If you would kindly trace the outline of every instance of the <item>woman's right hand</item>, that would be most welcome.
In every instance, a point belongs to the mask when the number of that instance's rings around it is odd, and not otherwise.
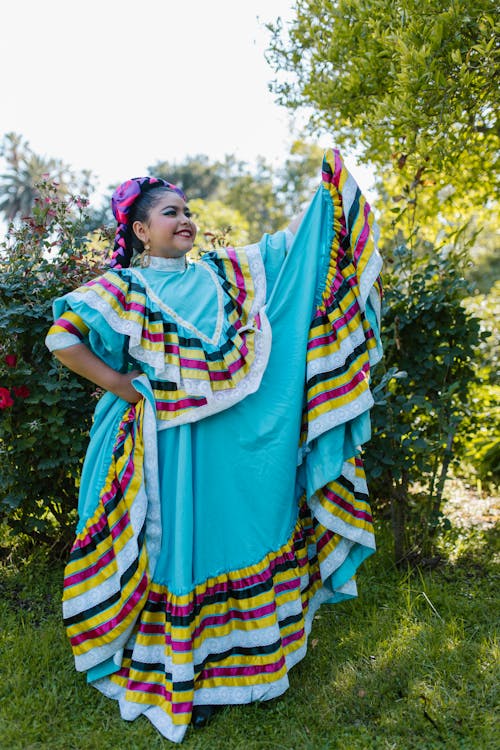
[[[139,371],[135,370],[125,374],[118,373],[117,383],[113,391],[118,396],[128,402],[134,404],[141,400],[144,397],[136,390],[132,384],[132,380],[143,374]]]
[[[67,367],[105,390],[109,391],[128,402],[134,404],[141,400],[142,396],[132,385],[132,380],[142,374],[139,370],[134,370],[125,374],[118,372],[110,367],[93,353],[84,343],[53,351],[54,356]]]

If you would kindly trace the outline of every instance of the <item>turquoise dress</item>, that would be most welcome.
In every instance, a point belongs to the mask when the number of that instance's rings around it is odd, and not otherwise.
[[[288,670],[304,656],[313,616],[320,604],[356,596],[355,570],[375,548],[360,446],[370,438],[370,368],[381,356],[379,331],[380,265],[372,213],[336,151],[328,151],[323,164],[323,180],[294,238],[288,231],[265,236],[255,245],[205,254],[200,262],[155,258],[149,267],[111,271],[54,302],[55,321],[46,340],[53,351],[83,341],[114,369],[143,371],[133,383],[144,398],[134,406],[107,392],[97,406],[81,480],[77,536],[65,574],[64,618],[77,666],[99,690],[118,701],[123,718],[130,720],[144,713],[169,740],[182,741],[194,705],[242,703],[272,699],[288,689]]]

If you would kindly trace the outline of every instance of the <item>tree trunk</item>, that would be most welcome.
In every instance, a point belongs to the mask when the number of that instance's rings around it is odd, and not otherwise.
[[[394,541],[394,559],[397,566],[401,565],[406,555],[405,542],[405,526],[407,498],[407,479],[406,472],[404,472],[400,482],[394,489],[391,499],[391,518]]]

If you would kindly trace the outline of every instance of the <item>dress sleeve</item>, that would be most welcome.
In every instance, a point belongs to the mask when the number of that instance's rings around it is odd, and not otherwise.
[[[373,402],[370,386],[370,369],[381,359],[380,314],[382,289],[380,274],[382,261],[377,249],[378,231],[371,208],[354,180],[348,172],[338,151],[330,150],[325,153],[322,172],[322,203],[327,209],[329,231],[322,245],[322,257],[318,269],[316,293],[308,336],[306,360],[306,391],[302,427],[302,442],[306,444],[338,425],[350,425],[354,434],[361,423],[369,425],[368,414]],[[370,429],[365,426],[360,444],[366,439]]]
[[[267,298],[270,296],[284,261],[291,247],[294,237],[293,233],[286,229],[271,234],[265,233],[258,244],[259,249],[264,265],[266,278]]]
[[[119,314],[118,301],[124,298],[127,293],[129,285],[128,280],[115,272],[110,271],[54,301],[53,308],[54,322],[47,335],[45,342],[50,351],[61,349],[80,343],[86,344],[91,351],[115,370],[122,371],[127,370],[127,349],[128,337],[119,332],[111,323],[112,316]]]
[[[89,331],[88,327],[80,316],[70,310],[68,310],[55,320],[48,333],[46,339],[46,344],[51,352],[62,349],[67,348],[76,344],[85,343],[88,337]]]

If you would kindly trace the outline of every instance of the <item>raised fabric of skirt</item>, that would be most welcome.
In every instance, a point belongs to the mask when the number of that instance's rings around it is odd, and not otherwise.
[[[89,338],[95,311],[121,340],[132,341],[121,321],[125,296],[154,308],[155,289],[175,289],[170,305],[150,318],[153,334],[134,344],[136,361],[141,362],[141,345],[146,350],[144,372],[134,383],[145,398],[133,406],[107,393],[97,407],[81,483],[78,533],[65,574],[64,617],[77,668],[102,692],[118,701],[123,718],[131,720],[144,713],[169,740],[182,741],[195,705],[234,704],[271,699],[288,689],[288,670],[304,656],[314,613],[323,602],[336,602],[356,595],[355,572],[360,563],[376,549],[360,448],[370,437],[370,369],[380,358],[380,265],[372,213],[337,152],[327,151],[323,164],[323,180],[292,243],[282,231],[245,250],[211,254],[214,271],[193,269],[201,295],[206,284],[207,305],[222,300],[217,284],[226,292],[230,281],[214,277],[229,257],[236,277],[246,257],[254,264],[247,286],[261,301],[243,326],[235,320],[226,328],[224,363],[215,351],[204,352],[211,383],[220,383],[241,372],[241,379],[211,394],[202,381],[201,353],[189,359],[193,385],[188,377],[169,388],[153,372],[154,326],[162,322],[161,347],[166,340],[167,323],[184,324],[182,289],[191,295],[188,276],[155,281],[155,273],[105,275],[98,304],[83,302],[86,292],[58,302],[57,313],[66,312],[51,333],[56,338],[73,326]],[[197,353],[217,340],[217,330],[194,335],[206,318],[201,309],[182,345]],[[114,288],[109,316],[101,300]],[[241,294],[234,297],[241,313],[245,303]],[[174,364],[168,364],[169,379],[175,381]]]

